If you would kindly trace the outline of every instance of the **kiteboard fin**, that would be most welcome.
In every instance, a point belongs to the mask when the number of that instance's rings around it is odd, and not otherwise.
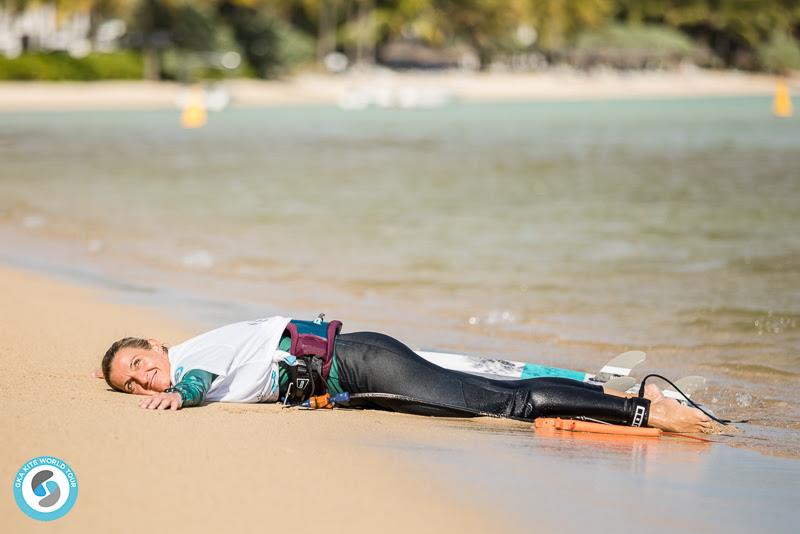
[[[692,376],[688,376],[681,378],[674,383],[680,389],[688,396],[692,396],[696,392],[706,387],[706,379],[702,376],[694,375]]]
[[[646,353],[638,350],[632,350],[620,354],[612,359],[604,365],[594,378],[595,381],[606,382],[616,376],[628,376],[631,372],[633,368],[645,361],[646,357]]]
[[[636,386],[636,381],[633,377],[627,376],[623,376],[621,377],[613,377],[603,385],[603,387],[623,392],[626,392],[632,388]]]
[[[684,393],[686,397],[679,392],[669,388],[662,389],[662,393],[665,397],[676,400],[684,404],[688,404],[687,397],[691,398],[693,394],[701,390],[705,387],[706,381],[705,377],[696,375],[687,376],[675,381],[674,385]],[[625,384],[621,382],[611,385],[615,378],[603,385],[605,385],[633,395],[639,394],[640,384],[635,382],[630,386],[623,390],[615,386]]]

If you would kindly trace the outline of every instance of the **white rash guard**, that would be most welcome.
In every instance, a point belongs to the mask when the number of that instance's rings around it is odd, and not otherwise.
[[[243,403],[274,402],[278,400],[279,391],[278,374],[278,362],[289,355],[277,348],[290,318],[276,316],[227,325],[192,338],[178,345],[169,348],[168,355],[171,367],[171,384],[177,384],[186,373],[192,370],[202,370],[217,375],[205,396],[205,401],[239,402]]]

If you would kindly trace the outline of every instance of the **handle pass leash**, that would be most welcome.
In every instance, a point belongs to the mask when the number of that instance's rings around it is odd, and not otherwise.
[[[676,391],[685,398],[688,403],[706,415],[711,419],[723,425],[728,425],[734,423],[747,423],[749,420],[739,420],[735,421],[728,419],[721,419],[708,412],[695,402],[671,381],[662,375],[656,374],[648,374],[642,379],[638,394],[640,398],[644,397],[644,393],[646,382],[649,378],[657,378],[663,380],[671,386]]]

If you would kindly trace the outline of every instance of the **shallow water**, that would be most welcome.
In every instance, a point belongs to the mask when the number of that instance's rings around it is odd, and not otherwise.
[[[800,416],[800,234],[800,119],[774,120],[767,98],[733,98],[661,101],[456,105],[435,111],[342,111],[330,108],[237,109],[213,115],[206,129],[183,131],[174,112],[0,114],[0,259],[114,284],[142,302],[176,304],[188,293],[190,313],[212,322],[239,319],[244,312],[306,314],[320,310],[345,320],[346,327],[388,331],[413,344],[592,369],[623,349],[638,348],[650,354],[643,370],[660,370],[671,375],[704,374],[711,386],[697,397],[718,412],[782,430],[765,439],[768,451],[796,453]]]
[[[431,478],[442,478],[454,494],[480,509],[492,512],[508,521],[512,531],[527,532],[614,532],[638,529],[649,532],[793,532],[797,530],[792,510],[797,500],[800,461],[766,457],[753,452],[676,437],[640,438],[554,431],[542,434],[523,428],[492,427],[477,421],[472,423],[450,422],[441,426],[456,427],[460,435],[443,443],[431,438],[423,443],[398,440],[388,443],[376,442],[374,446],[408,457],[424,467]]]

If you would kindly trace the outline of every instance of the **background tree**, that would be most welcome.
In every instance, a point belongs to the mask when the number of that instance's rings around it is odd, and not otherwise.
[[[574,57],[565,52],[589,49],[608,35],[623,38],[629,49],[658,47],[662,41],[652,38],[659,32],[677,43],[676,30],[692,39],[692,48],[705,47],[721,65],[782,71],[792,67],[800,36],[800,0],[278,0],[0,0],[4,10],[18,11],[46,4],[55,4],[61,13],[91,12],[94,26],[114,16],[126,21],[129,33],[123,45],[140,52],[145,60],[145,76],[155,79],[163,75],[163,51],[208,52],[237,47],[254,75],[262,77],[279,75],[288,65],[304,61],[312,48],[319,62],[333,50],[345,51],[354,62],[371,62],[377,49],[397,40],[413,40],[433,48],[467,44],[478,54],[482,67],[489,66],[499,53],[539,50],[550,57],[567,58]],[[521,26],[536,40],[517,40]]]

